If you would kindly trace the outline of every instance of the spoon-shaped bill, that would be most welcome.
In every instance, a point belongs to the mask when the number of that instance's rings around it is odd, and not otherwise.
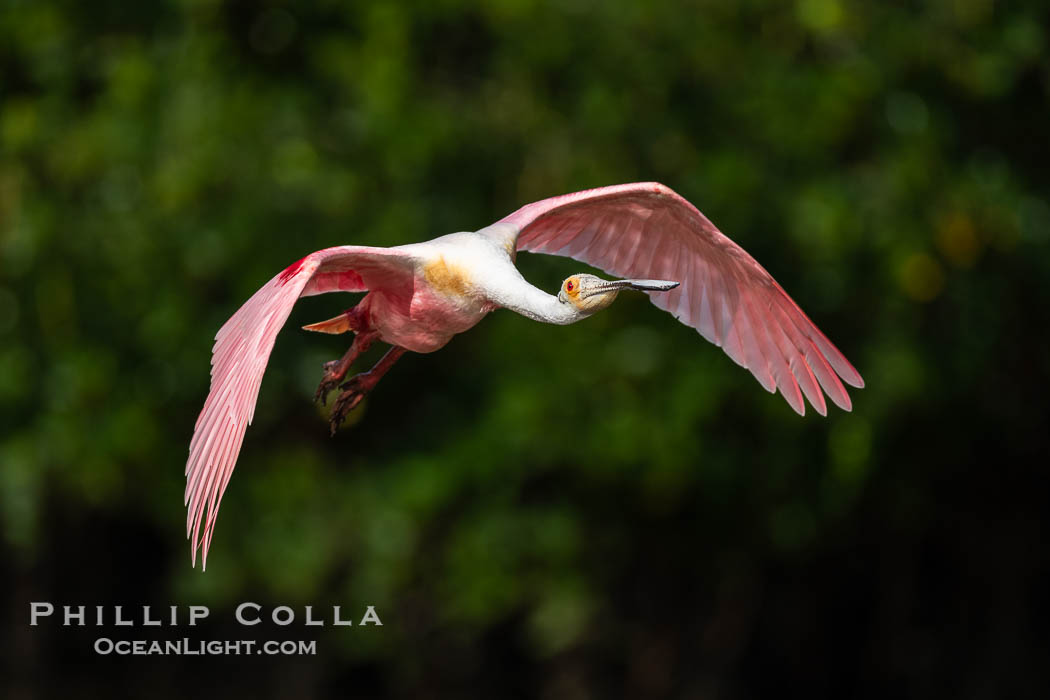
[[[676,281],[641,279],[630,279],[628,280],[616,280],[611,283],[617,288],[628,288],[643,291],[668,291],[677,287],[680,283]]]

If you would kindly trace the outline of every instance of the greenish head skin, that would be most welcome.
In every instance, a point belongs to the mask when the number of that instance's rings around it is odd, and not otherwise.
[[[660,280],[605,280],[587,273],[580,273],[571,276],[562,283],[558,296],[560,302],[574,306],[583,315],[591,315],[611,305],[622,289],[633,289],[643,291],[668,291],[678,286],[679,282]]]

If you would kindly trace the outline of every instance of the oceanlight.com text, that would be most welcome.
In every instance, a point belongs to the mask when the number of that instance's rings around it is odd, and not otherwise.
[[[190,656],[251,655],[316,655],[316,641],[292,640],[277,641],[273,640],[260,641],[256,640],[196,640],[187,638],[163,641],[151,640],[116,640],[102,636],[94,642],[95,654],[124,656],[129,655],[141,656],[162,655]]]

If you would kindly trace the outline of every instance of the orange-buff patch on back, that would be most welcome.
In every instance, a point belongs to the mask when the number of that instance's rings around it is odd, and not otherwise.
[[[434,290],[450,296],[466,296],[470,287],[470,278],[466,271],[457,266],[447,264],[444,257],[440,257],[435,261],[428,264],[424,267],[424,277]]]

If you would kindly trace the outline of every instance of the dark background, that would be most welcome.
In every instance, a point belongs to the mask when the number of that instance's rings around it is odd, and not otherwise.
[[[0,473],[3,698],[188,695],[610,698],[891,697],[1046,698],[1050,561],[1046,553],[1048,314],[1050,304],[1049,13],[1044,3],[964,0],[900,4],[829,0],[710,2],[295,3],[193,0],[154,3],[3,1],[0,8]],[[653,179],[677,189],[768,268],[866,377],[852,412],[800,418],[716,348],[638,296],[574,327],[549,327],[500,311],[435,355],[405,357],[334,440],[311,398],[323,361],[340,356],[348,339],[302,333],[297,326],[334,315],[352,300],[330,295],[301,301],[277,343],[204,573],[190,569],[182,503],[184,461],[195,418],[207,393],[210,340],[223,321],[274,273],[312,250],[343,243],[394,245],[486,225],[529,201],[585,187]],[[97,657],[91,650],[96,637],[176,639],[186,633],[198,639],[317,639],[316,657]],[[28,627],[31,600],[76,605],[209,605],[212,617],[201,628]],[[375,604],[382,628],[238,627],[232,609],[243,600],[360,614]],[[525,276],[551,292],[579,263],[521,255]]]

